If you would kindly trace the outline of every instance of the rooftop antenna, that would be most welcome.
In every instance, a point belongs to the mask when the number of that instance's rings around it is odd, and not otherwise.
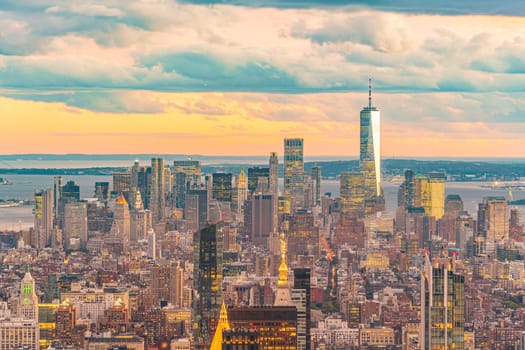
[[[370,77],[369,78],[369,88],[368,107],[370,110],[372,107],[372,96],[371,98],[372,88],[371,81],[372,81]]]

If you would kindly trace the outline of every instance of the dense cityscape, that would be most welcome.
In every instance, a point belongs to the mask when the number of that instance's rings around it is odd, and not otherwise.
[[[360,113],[359,167],[339,173],[340,189],[338,198],[321,191],[322,166],[313,166],[305,172],[303,138],[284,138],[282,186],[279,180],[279,155],[277,150],[269,155],[267,165],[243,168],[237,173],[220,172],[205,174],[199,161],[190,159],[167,163],[157,156],[147,165],[132,163],[128,169],[112,173],[112,183],[103,181],[93,183],[93,198],[81,198],[79,185],[60,176],[53,177],[54,186],[34,192],[34,226],[27,230],[2,231],[0,290],[0,349],[212,349],[236,350],[297,349],[525,349],[525,284],[523,211],[508,204],[508,198],[489,194],[479,199],[477,214],[466,212],[462,198],[456,194],[445,195],[447,173],[434,171],[424,174],[405,169],[399,185],[395,214],[387,212],[381,184],[380,110],[373,106],[370,90],[368,104]]]

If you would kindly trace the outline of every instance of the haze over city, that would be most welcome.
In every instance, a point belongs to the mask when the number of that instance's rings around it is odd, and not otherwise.
[[[368,76],[373,78],[373,100],[382,112],[383,157],[523,157],[524,108],[522,82],[525,31],[524,6],[516,1],[501,5],[488,1],[442,1],[438,4],[409,1],[373,6],[364,1],[350,7],[345,1],[144,1],[81,2],[57,1],[20,2],[12,0],[0,4],[0,103],[2,114],[0,150],[3,154],[31,153],[165,153],[223,155],[266,155],[280,145],[284,137],[304,137],[307,155],[358,155],[358,111],[366,104]]]

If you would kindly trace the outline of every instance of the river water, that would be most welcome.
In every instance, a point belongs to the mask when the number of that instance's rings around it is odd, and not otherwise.
[[[10,185],[0,185],[0,199],[30,200],[34,198],[34,191],[40,189],[53,188],[53,176],[45,175],[11,175],[5,176],[9,181]],[[463,200],[465,209],[476,216],[478,204],[484,196],[502,196],[509,197],[508,191],[499,189],[493,189],[481,187],[489,183],[475,182],[447,182],[445,186],[446,195],[451,194],[459,194]],[[26,229],[33,226],[32,206],[27,205],[18,207],[0,208],[0,231]],[[75,175],[74,176],[63,176],[63,185],[67,181],[75,181],[80,186],[81,198],[89,198],[94,196],[94,182],[105,181],[110,182],[110,189],[112,185],[112,176]],[[394,213],[397,203],[397,193],[400,183],[383,182],[382,187],[384,192],[387,211]],[[339,180],[323,180],[322,185],[322,193],[331,192],[332,197],[339,197]],[[525,199],[525,191],[515,191],[512,199]],[[525,211],[525,206],[521,206],[521,210]]]

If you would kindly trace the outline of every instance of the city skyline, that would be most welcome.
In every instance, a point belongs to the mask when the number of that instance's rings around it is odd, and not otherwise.
[[[366,103],[368,75],[374,79],[374,102],[382,111],[382,157],[522,157],[525,106],[521,78],[523,72],[524,8],[519,2],[505,9],[488,2],[424,4],[406,0],[395,6],[373,6],[364,1],[354,6],[335,1],[269,1],[249,2],[209,1],[155,2],[151,1],[73,4],[50,1],[21,5],[12,0],[0,5],[2,30],[0,34],[0,103],[3,112],[0,150],[1,154],[34,153],[177,153],[217,155],[266,155],[279,148],[282,139],[300,137],[306,139],[305,154],[313,155],[355,156],[359,154],[359,112]]]

